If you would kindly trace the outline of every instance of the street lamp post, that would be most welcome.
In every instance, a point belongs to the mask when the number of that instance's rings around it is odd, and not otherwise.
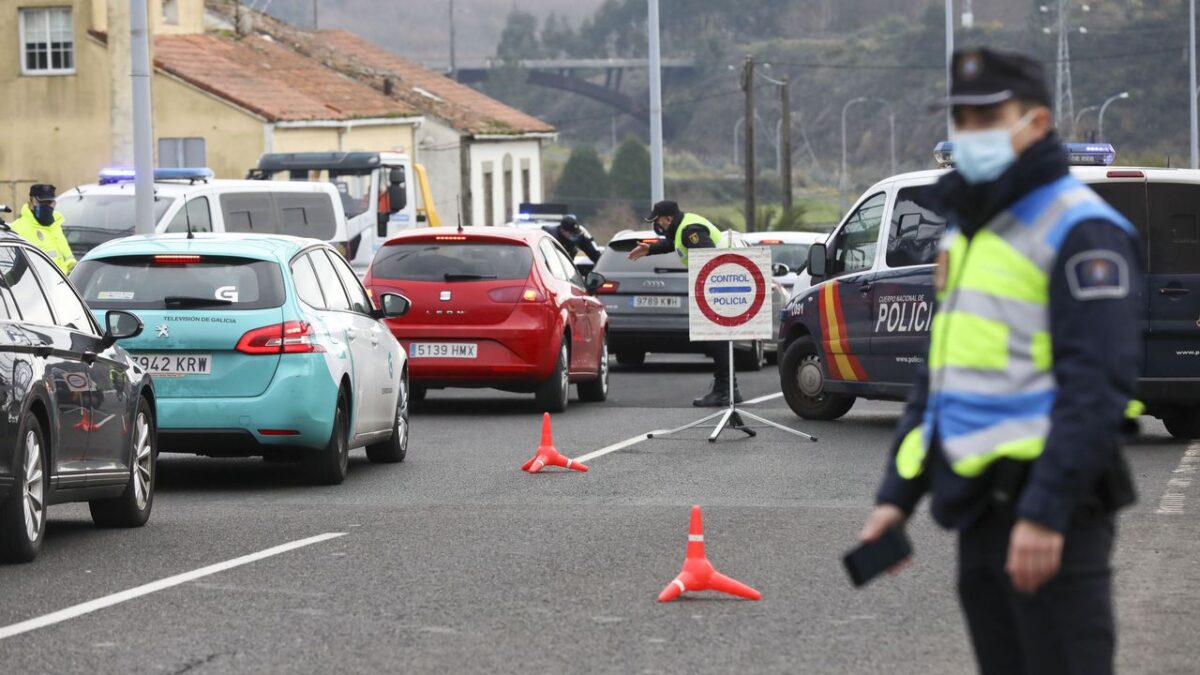
[[[1198,129],[1197,76],[1196,51],[1196,7],[1195,0],[1189,0],[1189,81],[1190,103],[1190,168],[1195,169],[1200,168],[1200,129]]]
[[[1109,105],[1119,99],[1128,99],[1130,96],[1128,92],[1122,92],[1108,98],[1101,106],[1098,116],[1098,127],[1097,132],[1099,140],[1103,141],[1104,137],[1103,124],[1105,112]]]
[[[885,99],[873,97],[858,97],[848,101],[842,108],[841,117],[841,148],[842,152],[841,163],[841,173],[839,177],[839,186],[842,197],[844,210],[845,197],[844,190],[846,177],[848,172],[847,163],[847,148],[846,117],[848,109],[855,104],[874,101],[881,103],[887,107],[889,117],[891,161],[892,174],[896,174],[895,133],[895,117],[894,110],[890,102]]]
[[[1075,117],[1073,127],[1072,126],[1073,131],[1078,131],[1082,118],[1089,112],[1096,110],[1101,106],[1098,105],[1092,105],[1084,108],[1077,113]]]

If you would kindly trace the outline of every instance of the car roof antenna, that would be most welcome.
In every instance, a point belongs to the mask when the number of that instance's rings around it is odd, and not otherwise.
[[[462,216],[462,206],[461,193],[457,199],[458,203],[457,216],[458,225],[457,223],[457,231],[460,235],[463,231]]]
[[[191,223],[190,222],[190,205],[185,199],[183,207],[185,215],[186,231],[186,238],[190,240],[195,238]]]

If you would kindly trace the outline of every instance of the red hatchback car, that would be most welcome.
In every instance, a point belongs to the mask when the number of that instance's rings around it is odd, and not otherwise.
[[[608,390],[608,318],[603,304],[591,295],[605,281],[599,274],[583,279],[559,244],[541,230],[494,227],[421,228],[387,240],[374,258],[363,282],[374,298],[388,292],[403,292],[412,302],[412,309],[406,316],[386,320],[389,327],[408,352],[413,400],[419,400],[429,388],[490,387],[508,391],[535,393],[539,405],[548,412],[560,412],[567,407],[570,382],[577,383],[581,401],[604,401]]]

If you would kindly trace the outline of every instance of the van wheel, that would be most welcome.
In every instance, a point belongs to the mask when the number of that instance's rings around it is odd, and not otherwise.
[[[344,481],[348,468],[349,444],[348,430],[349,426],[348,415],[348,406],[345,394],[340,392],[337,401],[330,439],[324,448],[306,453],[304,460],[304,469],[310,483],[317,485],[337,485]]]
[[[45,462],[49,449],[45,443],[45,436],[37,417],[29,411],[22,416],[13,466],[18,477],[6,501],[0,505],[0,561],[11,563],[26,563],[36,558],[44,538],[46,517],[46,488],[48,483]]]
[[[548,378],[538,385],[535,394],[537,404],[544,412],[561,413],[567,408],[569,392],[569,354],[567,342],[564,338],[560,345],[559,355],[554,370]]]
[[[602,346],[597,368],[597,375],[595,379],[581,382],[576,386],[580,400],[588,402],[601,402],[606,401],[609,387],[609,353],[606,335],[603,339]]]
[[[409,435],[409,393],[408,374],[403,373],[400,381],[392,435],[386,441],[366,446],[366,453],[369,460],[374,463],[397,463],[405,460]]]
[[[824,392],[824,372],[815,342],[809,335],[795,340],[785,352],[780,367],[780,379],[782,391],[789,406],[799,417],[812,420],[834,420],[846,415],[854,404],[856,397]]]
[[[638,366],[645,364],[646,353],[641,351],[617,351],[616,356],[618,364],[625,366]]]
[[[141,527],[148,521],[153,504],[155,486],[157,453],[155,423],[149,402],[144,398],[139,401],[132,432],[131,474],[129,483],[124,493],[119,497],[89,501],[89,507],[94,523],[102,527]]]
[[[750,350],[734,350],[734,364],[736,369],[740,371],[757,371],[761,370],[765,362],[764,347],[762,341],[754,341]]]
[[[1200,409],[1194,408],[1187,408],[1164,417],[1163,421],[1169,433],[1174,437],[1184,440],[1200,438]]]

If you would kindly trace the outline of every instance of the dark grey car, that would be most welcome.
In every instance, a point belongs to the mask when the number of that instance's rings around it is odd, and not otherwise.
[[[154,392],[151,380],[114,341],[139,334],[143,326],[135,315],[118,311],[109,311],[103,331],[64,275],[43,253],[12,234],[0,234],[0,537],[0,562],[27,562],[36,557],[44,537],[48,504],[88,501],[94,521],[100,526],[131,527],[143,525],[149,518],[154,496],[156,441]]]
[[[609,318],[609,346],[621,365],[637,365],[643,363],[648,352],[669,353],[703,353],[704,343],[689,341],[688,301],[688,270],[674,254],[647,256],[636,261],[628,260],[628,253],[640,242],[658,241],[653,231],[626,231],[616,234],[593,269],[607,280],[596,295],[604,302]],[[742,370],[759,370],[767,359],[773,359],[776,340],[735,342],[735,365]],[[773,327],[777,336],[779,323],[779,309],[787,302],[786,293],[776,284],[772,290]]]

